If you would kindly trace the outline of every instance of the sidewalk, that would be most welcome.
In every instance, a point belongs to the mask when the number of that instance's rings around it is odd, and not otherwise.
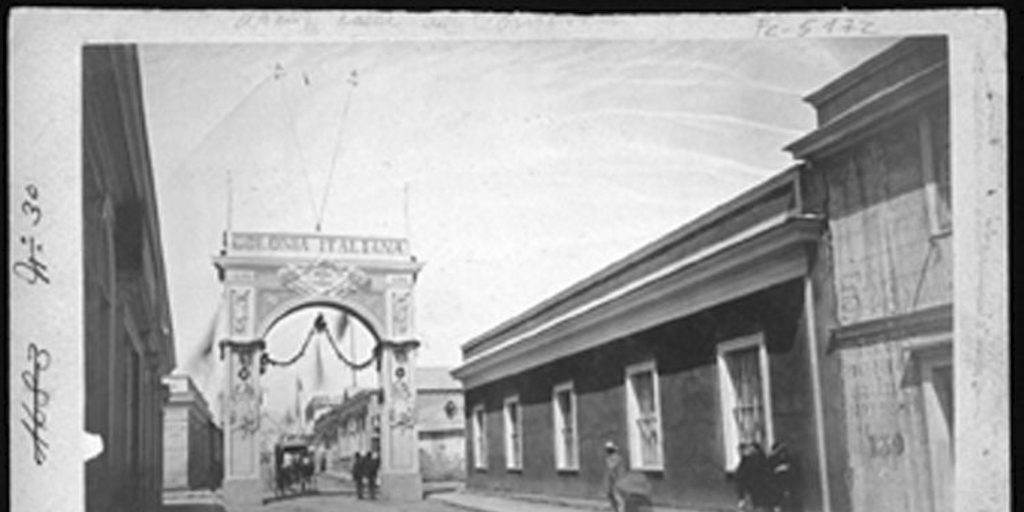
[[[448,493],[460,491],[464,488],[464,483],[460,481],[440,481],[438,482],[423,482],[422,485],[424,496],[428,496],[439,493]],[[350,473],[329,470],[320,474],[338,482],[338,484],[348,492],[354,495],[355,491],[355,486],[352,480]]]
[[[219,492],[207,490],[186,490],[182,491],[165,491],[163,494],[163,506],[162,510],[165,512],[223,512],[224,509]]]
[[[427,499],[436,501],[471,512],[519,512],[527,509],[531,512],[610,512],[610,506],[606,501],[598,500],[569,498],[545,495],[527,494],[503,494],[468,491],[431,494]],[[672,508],[661,506],[654,506],[652,512],[723,512],[718,510],[701,510]]]

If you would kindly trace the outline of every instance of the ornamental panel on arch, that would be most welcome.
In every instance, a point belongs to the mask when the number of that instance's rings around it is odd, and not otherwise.
[[[366,321],[379,338],[408,340],[415,337],[413,318],[413,286],[416,274],[423,265],[409,254],[407,241],[400,239],[273,233],[230,233],[231,243],[214,259],[225,287],[225,304],[228,308],[228,335],[234,339],[253,339],[262,337],[276,321],[298,308],[314,304],[331,305],[349,310]]]

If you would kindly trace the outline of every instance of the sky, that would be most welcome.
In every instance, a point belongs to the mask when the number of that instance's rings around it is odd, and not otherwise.
[[[460,345],[793,164],[783,147],[815,127],[814,110],[802,98],[896,41],[877,39],[731,40],[394,41],[335,44],[181,44],[140,46],[143,91],[179,366],[215,404],[220,382],[216,362],[197,357],[217,313],[222,290],[212,263],[229,217],[233,230],[313,233],[319,221],[324,234],[409,237],[412,253],[425,264],[415,287],[420,365],[456,367],[461,361]],[[294,405],[298,379],[305,395],[340,393],[354,378],[318,340],[324,371],[318,378],[314,348],[297,366],[264,374],[268,409],[279,415]],[[304,310],[278,324],[266,339],[272,356],[284,358],[299,349],[318,311]],[[367,354],[374,340],[356,326],[355,352]],[[375,385],[376,375],[365,371],[356,376],[358,385]]]

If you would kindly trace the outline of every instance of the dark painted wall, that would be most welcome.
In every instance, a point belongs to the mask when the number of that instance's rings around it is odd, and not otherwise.
[[[149,216],[136,206],[153,198],[148,165],[138,166],[132,156],[146,153],[137,56],[133,45],[87,45],[82,51],[82,179],[84,336],[83,345],[85,380],[85,430],[103,437],[103,452],[85,463],[85,505],[87,511],[134,511],[159,510],[162,505],[162,407],[165,399],[159,373],[174,366],[172,344],[153,319],[165,310],[164,277],[152,244],[159,240],[155,222],[125,223],[124,216]],[[129,315],[141,333],[138,348],[127,331]],[[111,218],[104,220],[104,203],[109,201]]]
[[[468,486],[483,490],[549,494],[599,499],[603,498],[604,442],[611,439],[625,449],[627,444],[624,384],[625,367],[654,357],[658,368],[663,432],[664,471],[646,473],[652,483],[655,503],[688,507],[734,507],[736,500],[733,485],[726,480],[716,359],[716,343],[763,330],[769,351],[775,438],[787,441],[804,468],[808,496],[817,499],[813,412],[806,344],[802,330],[803,282],[793,281],[733,302],[604,345],[483,386],[466,390],[466,412],[483,403],[487,411],[488,469],[468,469]],[[560,472],[554,469],[551,393],[553,386],[572,379],[577,396],[580,463],[580,471]],[[502,408],[505,397],[518,393],[522,407],[524,465],[522,471],[505,469]],[[467,450],[472,451],[472,426],[468,416]]]

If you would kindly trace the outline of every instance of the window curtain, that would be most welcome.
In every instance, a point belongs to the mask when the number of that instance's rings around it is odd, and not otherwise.
[[[561,429],[563,457],[562,463],[566,466],[571,467],[575,466],[574,439],[575,435],[573,431],[572,410],[571,396],[569,392],[562,392],[558,394],[558,399],[561,423]]]
[[[765,439],[764,405],[762,399],[763,395],[758,352],[757,347],[734,352],[730,357],[729,370],[736,394],[736,403],[733,413],[741,443],[756,442],[764,446]]]
[[[637,425],[640,435],[641,460],[644,465],[656,465],[660,463],[658,452],[658,432],[657,425],[658,421],[654,394],[653,377],[652,372],[644,372],[633,375],[633,385],[638,411]]]

